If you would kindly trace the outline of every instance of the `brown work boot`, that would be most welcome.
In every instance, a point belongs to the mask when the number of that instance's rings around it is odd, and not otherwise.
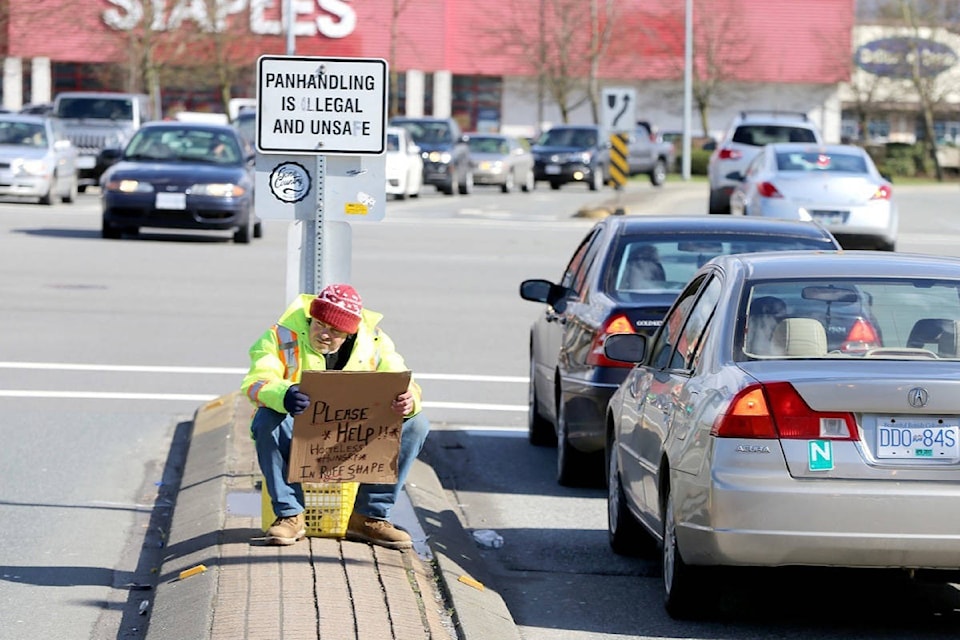
[[[267,531],[265,538],[266,544],[271,545],[291,545],[295,543],[306,536],[305,517],[303,512],[292,516],[282,517],[278,517]]]
[[[354,512],[350,517],[346,534],[346,540],[365,542],[393,549],[407,549],[412,547],[412,539],[408,533],[396,527],[387,520],[376,519]]]

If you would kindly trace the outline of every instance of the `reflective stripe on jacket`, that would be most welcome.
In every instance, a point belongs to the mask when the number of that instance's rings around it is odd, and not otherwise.
[[[283,313],[277,323],[263,333],[250,349],[250,368],[241,385],[241,390],[255,405],[268,407],[279,412],[284,412],[283,399],[289,386],[300,382],[302,370],[326,370],[325,357],[311,348],[309,336],[308,309],[315,295],[302,293]],[[363,308],[361,321],[349,359],[343,369],[357,371],[408,371],[401,355],[397,352],[391,338],[377,326],[383,315]],[[411,378],[410,389],[414,396],[414,407],[410,415],[418,414],[422,410],[420,386]]]

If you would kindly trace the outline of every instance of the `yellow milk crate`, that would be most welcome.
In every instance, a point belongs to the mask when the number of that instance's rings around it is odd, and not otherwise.
[[[355,482],[343,483],[302,483],[305,505],[306,535],[312,537],[341,537],[345,535],[359,485]],[[276,518],[265,483],[261,479],[262,515],[261,527],[265,531],[271,526]]]

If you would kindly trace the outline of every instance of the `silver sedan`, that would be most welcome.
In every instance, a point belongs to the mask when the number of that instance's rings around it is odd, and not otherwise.
[[[870,156],[862,148],[852,145],[815,145],[804,143],[778,143],[766,145],[741,174],[735,171],[731,176],[739,181],[730,198],[731,214],[806,220],[815,220],[828,228],[845,248],[867,248],[891,251],[895,249],[898,229],[898,211],[890,181],[881,175]]]
[[[812,566],[949,570],[960,567],[960,395],[960,259],[844,250],[719,256],[700,269],[674,303],[656,335],[610,335],[604,348],[608,358],[637,363],[610,399],[607,410],[608,526],[610,544],[618,554],[661,549],[666,609],[674,618],[695,615],[711,598],[703,596],[719,566]]]

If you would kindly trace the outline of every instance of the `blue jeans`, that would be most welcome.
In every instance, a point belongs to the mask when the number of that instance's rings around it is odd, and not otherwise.
[[[275,514],[280,517],[294,516],[304,510],[304,497],[301,483],[287,483],[287,476],[293,428],[293,416],[261,406],[256,412],[251,424],[251,433],[254,439],[258,461]],[[372,518],[388,520],[393,506],[396,502],[415,459],[419,455],[429,431],[429,422],[422,412],[403,421],[398,460],[398,481],[394,484],[360,484],[353,511]]]

